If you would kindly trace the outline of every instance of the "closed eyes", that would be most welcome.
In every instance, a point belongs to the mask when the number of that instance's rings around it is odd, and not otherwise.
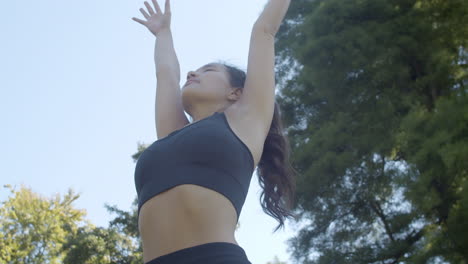
[[[207,69],[203,72],[210,71],[214,71],[211,69]],[[189,78],[190,77],[187,77],[187,81]]]

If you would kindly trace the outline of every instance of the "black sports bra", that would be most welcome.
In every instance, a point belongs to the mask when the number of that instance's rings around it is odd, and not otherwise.
[[[195,184],[211,189],[223,195],[230,200],[236,210],[238,220],[247,195],[254,167],[254,160],[252,154],[248,148],[234,132],[229,125],[224,112],[215,112],[214,114],[173,132],[167,136],[154,142],[142,152],[136,164],[134,177],[138,200],[138,217],[142,205],[151,198],[162,192],[181,184]]]

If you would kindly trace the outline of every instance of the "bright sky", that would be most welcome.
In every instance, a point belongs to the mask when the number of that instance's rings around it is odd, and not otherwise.
[[[1,123],[0,138],[2,149],[0,153],[0,185],[10,184],[19,188],[22,183],[30,187],[36,192],[49,197],[56,193],[65,194],[70,187],[82,195],[73,205],[87,210],[87,216],[95,225],[106,227],[113,216],[103,207],[106,202],[128,212],[136,195],[134,180],[135,163],[131,157],[137,150],[137,142],[149,144],[156,140],[155,117],[155,103],[156,83],[154,57],[155,37],[142,25],[132,20],[133,16],[144,20],[139,8],[145,8],[143,0],[124,1],[94,0],[70,1],[27,1],[3,1],[0,5],[0,110]],[[212,61],[222,60],[246,69],[251,28],[268,0],[238,0],[234,1],[206,0],[191,1],[183,0],[171,0],[172,32],[181,69],[181,86],[188,72]],[[286,230],[271,234],[278,223],[262,211],[259,199],[261,191],[255,173],[240,218],[240,228],[236,233],[236,239],[253,264],[265,264],[276,256],[290,263],[286,240],[295,235],[288,219]],[[4,201],[9,193],[8,189],[0,188],[0,201]],[[164,0],[158,0],[160,7],[164,10]]]

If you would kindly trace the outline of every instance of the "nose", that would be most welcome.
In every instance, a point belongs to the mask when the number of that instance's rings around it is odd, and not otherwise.
[[[187,80],[191,77],[193,77],[197,74],[193,71],[189,71],[188,75],[187,76]]]

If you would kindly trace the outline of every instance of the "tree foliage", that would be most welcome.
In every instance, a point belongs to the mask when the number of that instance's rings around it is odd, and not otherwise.
[[[84,263],[89,264],[138,264],[142,263],[141,254],[134,246],[132,239],[114,228],[92,227],[86,226],[79,229],[77,234],[74,236],[65,244],[63,249],[67,252],[67,254],[63,262],[65,264]]]
[[[68,237],[76,233],[80,225],[84,222],[85,211],[73,208],[72,203],[79,197],[71,189],[63,198],[58,195],[49,199],[41,196],[34,192],[29,188],[23,186],[18,190],[14,190],[11,186],[6,185],[11,191],[13,195],[0,208],[0,262],[12,264],[29,263],[60,263],[64,255],[61,249],[62,245],[66,242]]]
[[[71,263],[96,264],[110,263],[123,264],[138,264],[143,262],[141,244],[138,233],[135,229],[135,207],[130,213],[119,210],[115,207],[105,206],[110,211],[119,215],[111,221],[108,228],[97,227],[83,217],[87,214],[84,210],[74,208],[72,203],[80,197],[71,189],[62,197],[58,194],[51,198],[44,197],[34,192],[29,188],[22,185],[19,190],[15,190],[9,185],[4,186],[11,190],[12,195],[5,201],[0,209],[0,263],[14,264],[59,263]]]
[[[282,88],[277,100],[284,111],[285,121],[293,150],[294,165],[299,172],[296,209],[307,224],[290,242],[294,258],[300,263],[432,263],[440,260],[452,263],[464,263],[468,262],[467,247],[467,199],[468,101],[466,93],[468,80],[467,48],[468,36],[468,2],[463,0],[445,1],[381,0],[294,0],[277,35],[276,44],[277,54],[276,61],[279,83]]]

